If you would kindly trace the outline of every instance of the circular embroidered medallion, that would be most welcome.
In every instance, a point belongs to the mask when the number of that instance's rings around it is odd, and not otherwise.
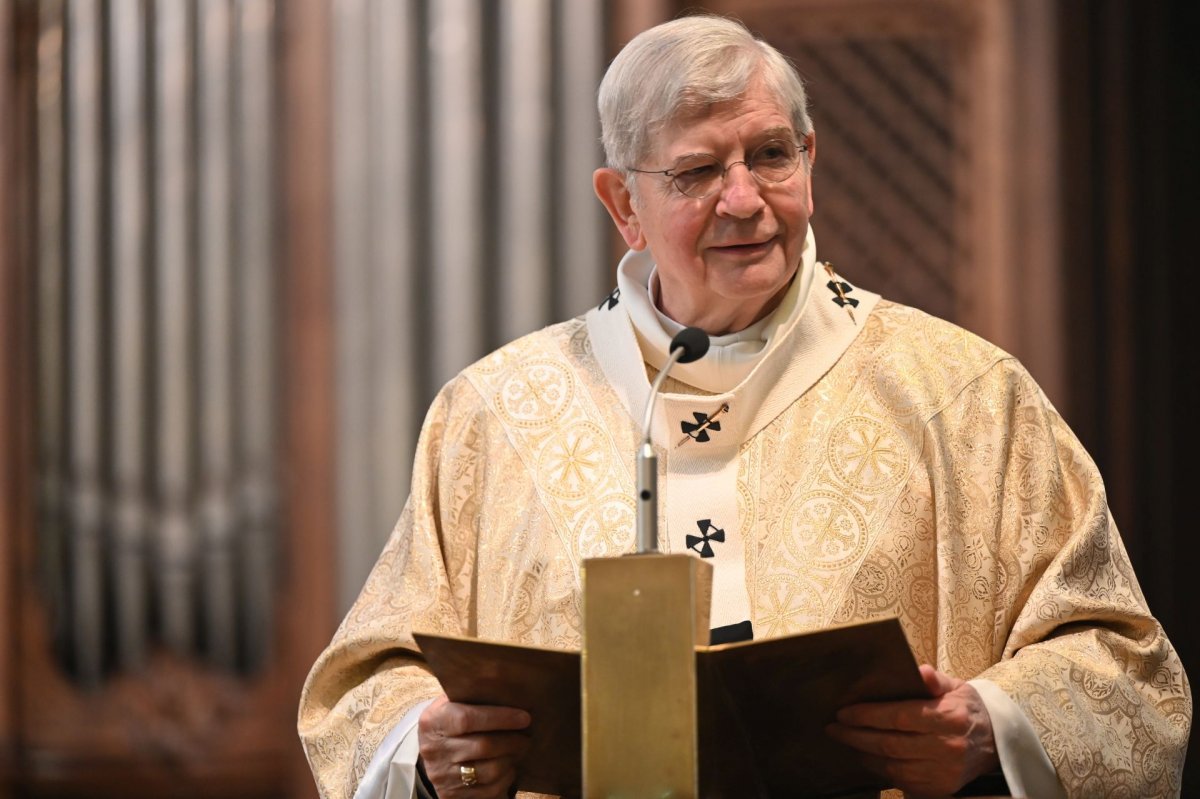
[[[604,454],[607,449],[607,440],[603,431],[595,424],[588,422],[579,422],[568,427],[561,435],[549,440],[542,449],[538,459],[538,476],[543,489],[560,498],[572,500],[581,498],[599,485],[604,471]]]
[[[819,586],[794,574],[785,575],[779,574],[765,579],[758,594],[755,611],[754,625],[756,634],[768,638],[820,628],[824,623],[824,604]]]
[[[850,486],[868,494],[880,493],[899,484],[908,475],[909,457],[906,445],[895,432],[876,421],[863,416],[855,416],[838,423],[830,435],[827,452],[830,464],[837,476]]]
[[[498,373],[504,369],[509,363],[510,357],[509,351],[511,347],[504,347],[489,354],[475,363],[471,368],[476,371],[484,374],[493,375]]]
[[[541,427],[557,422],[567,408],[574,394],[574,377],[563,364],[548,359],[525,362],[504,381],[494,398],[494,405],[502,417],[515,425],[527,428]]]
[[[924,407],[935,407],[939,405],[944,391],[940,374],[921,363],[915,353],[906,349],[898,349],[887,353],[874,362],[872,369],[871,389],[875,397],[884,408],[896,416],[909,416]]]
[[[574,539],[577,543],[577,552],[580,559],[615,555],[628,551],[632,544],[635,532],[636,512],[633,498],[622,494],[610,494],[589,505],[575,529]]]
[[[861,514],[842,497],[830,491],[815,491],[803,495],[793,502],[785,516],[785,538],[798,563],[824,570],[840,570],[858,561],[865,552],[867,541],[865,520]]]

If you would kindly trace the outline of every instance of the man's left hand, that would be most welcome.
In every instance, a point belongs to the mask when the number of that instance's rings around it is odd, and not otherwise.
[[[996,770],[999,765],[990,717],[978,692],[966,682],[942,673],[929,665],[921,665],[919,670],[933,699],[864,703],[847,706],[837,713],[837,722],[826,728],[832,737],[863,753],[864,766],[899,789],[922,796],[944,796],[954,793],[976,777]]]

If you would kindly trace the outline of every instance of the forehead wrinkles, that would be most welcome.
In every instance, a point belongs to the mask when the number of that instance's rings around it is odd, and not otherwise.
[[[653,138],[660,156],[678,157],[689,152],[709,152],[716,146],[725,147],[734,142],[748,139],[795,138],[790,118],[776,99],[760,90],[740,99],[712,104],[702,112],[691,113],[663,126]],[[751,146],[758,142],[743,142]]]

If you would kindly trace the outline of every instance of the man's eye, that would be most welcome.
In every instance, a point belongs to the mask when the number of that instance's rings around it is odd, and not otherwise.
[[[753,159],[754,163],[763,166],[777,165],[789,162],[792,158],[792,154],[789,148],[782,144],[768,144],[757,151]]]
[[[715,164],[708,162],[685,164],[678,167],[674,170],[675,176],[681,179],[689,181],[700,181],[708,179],[716,175],[718,168]]]

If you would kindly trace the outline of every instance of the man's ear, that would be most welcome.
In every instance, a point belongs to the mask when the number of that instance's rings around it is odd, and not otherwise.
[[[607,210],[628,247],[633,250],[645,250],[646,242],[630,192],[621,173],[611,168],[600,168],[593,173],[593,182],[595,193]]]

